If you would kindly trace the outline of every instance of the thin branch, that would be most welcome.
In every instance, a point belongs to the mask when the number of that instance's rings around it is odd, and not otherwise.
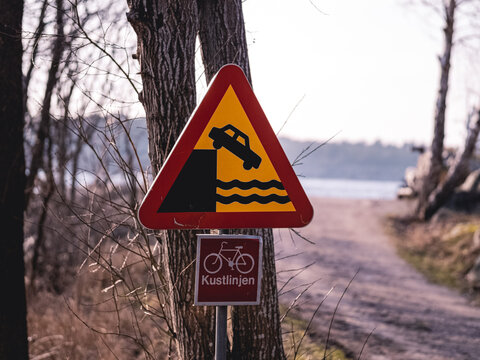
[[[339,134],[341,133],[341,130],[335,134],[325,141],[321,143],[315,147],[311,150],[310,149],[313,145],[313,143],[303,150],[302,151],[295,159],[292,163],[292,167],[293,166],[299,165],[302,160],[309,156],[320,148],[327,144]]]
[[[376,329],[377,328],[373,328],[371,332],[368,335],[363,344],[360,352],[358,358],[358,360],[361,360],[361,357],[363,353],[365,347],[368,342],[369,339],[373,333]]]
[[[297,102],[294,107],[290,112],[286,119],[280,128],[277,132],[276,135],[278,136],[279,134],[287,123],[297,108],[304,99],[306,95],[304,94]]]

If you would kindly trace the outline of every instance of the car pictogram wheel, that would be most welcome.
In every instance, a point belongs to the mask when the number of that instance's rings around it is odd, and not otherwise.
[[[243,164],[243,168],[246,170],[250,170],[252,168],[252,164],[247,162],[244,162]]]

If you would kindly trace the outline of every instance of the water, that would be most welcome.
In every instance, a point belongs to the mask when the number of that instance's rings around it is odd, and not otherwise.
[[[352,180],[354,179],[336,179],[310,178],[298,177],[301,183],[308,196],[330,198],[357,199],[395,199],[397,191],[402,182],[398,181]],[[90,173],[83,172],[77,176],[77,180],[84,186],[95,182],[96,176]],[[125,176],[121,173],[111,175],[112,182],[118,185],[125,183]],[[143,180],[138,172],[137,177],[142,185]],[[153,181],[150,177],[150,183]]]
[[[398,181],[383,181],[363,180],[341,179],[304,178],[300,178],[302,185],[308,196],[333,198],[356,199],[395,199],[397,190],[402,183]]]

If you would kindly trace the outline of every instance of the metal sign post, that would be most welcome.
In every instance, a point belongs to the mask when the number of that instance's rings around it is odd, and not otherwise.
[[[215,360],[226,360],[227,340],[227,305],[220,305],[216,307],[216,319],[215,342]]]
[[[227,305],[217,305],[215,309],[215,360],[226,360],[227,358]],[[221,228],[218,232],[219,235],[223,235],[227,234],[227,230]]]
[[[216,305],[216,317],[215,340],[215,360],[226,360],[227,344],[227,305]],[[228,233],[224,228],[219,230],[219,235],[224,235]]]

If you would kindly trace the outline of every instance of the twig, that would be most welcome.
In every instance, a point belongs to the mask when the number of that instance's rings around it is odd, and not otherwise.
[[[300,152],[300,153],[295,159],[292,163],[292,167],[295,166],[300,165],[300,161],[301,161],[325,145],[333,139],[339,134],[341,133],[341,130],[322,143],[316,146],[316,147],[309,151],[310,148],[314,143],[311,144],[306,148]]]
[[[297,355],[300,348],[302,342],[310,328],[311,325],[317,313],[324,302],[331,292],[333,291],[334,287],[332,287],[327,293],[321,301],[315,310],[310,318],[309,322],[298,344],[298,346],[294,354],[294,359],[295,359]],[[325,352],[324,357],[326,353],[327,352]]]
[[[289,228],[289,230],[293,232],[296,235],[307,242],[313,245],[315,245],[315,242],[312,241],[305,237],[306,236],[301,235],[301,233],[299,231],[292,228]]]
[[[361,269],[357,270],[355,274],[349,282],[343,292],[339,300],[336,305],[336,306],[332,315],[327,334],[327,336],[325,344],[324,355],[324,360],[326,357],[326,353],[328,348],[328,344],[333,324],[335,316],[338,310],[340,304],[344,296],[348,290],[351,284],[356,277],[360,271],[360,270]]]
[[[295,305],[304,293],[310,289],[319,279],[318,279],[313,282],[309,284],[307,284],[306,288],[299,293],[291,303],[287,309],[284,315],[280,318],[280,321],[281,323],[288,314],[294,307]]]
[[[363,344],[360,352],[358,358],[358,360],[361,360],[361,357],[365,347],[370,337],[376,329],[377,328],[373,328],[371,332],[368,335]]]
[[[286,294],[281,292],[283,291],[283,290],[290,282],[291,281],[305,271],[309,266],[306,267],[300,270],[295,274],[290,277],[285,283],[278,291],[279,296]],[[292,290],[288,291],[289,292]]]
[[[289,120],[292,115],[300,104],[304,99],[306,95],[304,94],[300,99],[295,105],[280,128],[277,132],[276,135],[278,136],[279,134],[283,129]]]

